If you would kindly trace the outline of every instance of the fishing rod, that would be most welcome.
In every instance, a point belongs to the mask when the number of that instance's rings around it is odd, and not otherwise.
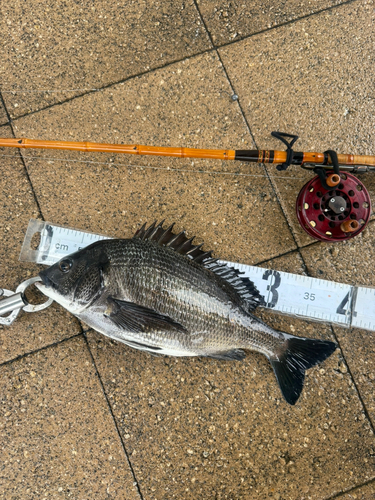
[[[297,198],[296,212],[299,223],[310,236],[321,241],[344,241],[357,235],[367,226],[371,213],[371,204],[369,194],[362,182],[349,172],[360,173],[375,171],[375,156],[364,155],[338,154],[332,150],[322,152],[296,152],[292,148],[299,136],[273,131],[271,135],[283,142],[287,147],[286,151],[270,150],[231,150],[201,149],[178,147],[166,147],[135,145],[112,144],[89,142],[33,140],[24,138],[18,139],[0,139],[0,147],[13,147],[25,149],[31,148],[96,152],[120,153],[138,155],[166,156],[170,157],[230,160],[264,164],[277,164],[278,171],[286,170],[291,164],[315,171],[316,176],[302,188]]]
[[[12,147],[26,149],[31,148],[44,149],[67,150],[91,152],[126,153],[124,154],[142,155],[163,156],[185,158],[196,158],[230,160],[236,160],[244,162],[278,164],[285,164],[288,160],[288,151],[264,150],[229,150],[203,149],[176,147],[167,147],[132,145],[114,144],[87,142],[35,140],[31,139],[11,139],[0,139],[0,147]],[[316,164],[325,168],[331,168],[331,161],[326,153],[308,152],[294,152],[288,164],[304,166]],[[350,166],[356,172],[355,166],[368,167],[364,171],[375,170],[375,156],[364,156],[345,154],[337,155],[340,166]]]

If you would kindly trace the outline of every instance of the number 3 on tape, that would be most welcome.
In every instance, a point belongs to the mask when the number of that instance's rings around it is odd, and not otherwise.
[[[267,285],[267,291],[269,291],[267,300],[264,299],[264,306],[270,308],[275,308],[278,302],[279,294],[277,290],[281,283],[281,276],[279,271],[266,270],[263,275],[261,279],[268,281],[271,276],[270,284]]]

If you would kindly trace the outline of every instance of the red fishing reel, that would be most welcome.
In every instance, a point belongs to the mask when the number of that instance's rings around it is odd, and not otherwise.
[[[318,240],[335,242],[347,240],[359,234],[366,226],[369,220],[371,212],[371,204],[369,194],[362,182],[349,173],[328,171],[325,181],[318,175],[308,182],[301,190],[298,196],[296,206],[297,217],[302,228],[312,237]]]
[[[298,136],[281,132],[272,132],[271,135],[283,142],[287,146],[285,162],[276,166],[279,171],[286,170],[291,164],[298,165],[306,169],[313,169],[317,175],[302,188],[298,196],[296,204],[296,211],[298,220],[303,229],[312,237],[320,241],[333,242],[344,241],[352,238],[362,232],[369,220],[371,213],[371,207],[370,196],[363,183],[354,176],[346,171],[340,171],[339,155],[333,150],[328,150],[323,153],[306,153],[294,152],[292,147],[298,138]],[[344,170],[355,169],[362,172],[371,171],[373,163],[364,157],[364,165],[358,163],[358,157],[351,155],[340,155]],[[326,171],[327,165],[332,165],[333,171]],[[279,152],[272,151],[273,156]],[[266,156],[263,151],[262,158]]]

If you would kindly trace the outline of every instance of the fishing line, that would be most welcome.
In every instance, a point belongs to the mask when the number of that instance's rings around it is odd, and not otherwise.
[[[99,91],[104,89],[102,88],[85,88],[79,89],[81,88],[73,89],[45,89],[39,88],[41,89],[28,89],[8,90],[4,90],[0,89],[1,94],[2,93],[36,93],[51,92],[55,93],[60,92],[67,92],[88,91]]]
[[[228,175],[250,177],[257,177],[277,179],[289,179],[287,180],[295,179],[304,180],[304,178],[296,177],[295,176],[291,177],[276,175],[278,176],[270,176],[259,174],[253,174],[229,172],[222,172],[198,170],[182,169],[177,169],[166,167],[159,167],[144,165],[136,165],[119,163],[109,162],[102,162],[87,160],[66,159],[32,156],[22,156],[23,159],[32,161],[35,160],[43,160],[51,162],[68,162],[87,163],[100,165],[117,166],[128,168],[150,169],[155,170],[160,170],[176,172],[202,174],[217,175]],[[0,157],[14,158],[19,160],[20,156],[10,155],[5,155],[1,154]]]

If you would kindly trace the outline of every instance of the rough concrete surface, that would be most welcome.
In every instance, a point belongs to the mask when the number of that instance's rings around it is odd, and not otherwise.
[[[344,2],[338,0],[320,0],[312,2],[300,2],[296,1],[282,2],[274,2],[270,0],[262,2],[246,2],[239,0],[229,1],[198,0],[197,3],[215,44],[221,45],[238,40],[249,35],[265,31],[273,27],[284,24],[302,17],[304,17]]]
[[[194,1],[169,0],[150,4],[145,0],[139,1],[109,2],[101,0],[88,4],[84,2],[45,2],[33,1],[26,4],[20,0],[12,2],[2,2],[3,34],[0,71],[1,85],[5,91],[3,95],[9,114],[15,117],[108,85],[149,70],[192,55],[212,47]]]
[[[5,108],[4,107],[0,101],[0,125],[8,122],[8,119]]]
[[[354,285],[373,286],[375,267],[372,256],[375,243],[374,232],[374,221],[356,238],[339,245],[324,245],[319,244],[303,249],[301,252],[310,275],[317,277],[323,276],[327,279],[338,281]],[[367,410],[374,425],[375,423],[374,385],[375,379],[375,355],[374,332],[355,329],[348,330],[334,326],[334,330],[354,378],[361,396],[365,402]]]
[[[2,499],[27,498],[72,498],[76,499],[97,498],[116,498],[139,499],[135,481],[120,441],[90,354],[84,340],[80,338],[37,352],[0,368],[2,401],[1,414],[1,449],[2,465],[0,479]]]
[[[271,184],[262,166],[240,168],[238,177],[231,175],[232,182],[228,183],[228,177],[214,160],[201,162],[184,159],[168,159],[121,156],[116,157],[75,154],[60,152],[58,156],[68,161],[53,162],[27,161],[29,172],[45,219],[57,221],[73,226],[86,227],[92,231],[109,232],[117,236],[129,235],[140,223],[166,218],[202,238],[213,248],[219,248],[223,257],[252,263],[269,258],[296,248]],[[16,120],[15,131],[16,135],[46,138],[63,123],[66,129],[59,132],[59,139],[77,139],[83,135],[91,140],[107,142],[124,138],[131,143],[151,144],[157,140],[164,145],[177,145],[182,141],[189,147],[202,147],[220,144],[229,148],[244,141],[251,141],[238,105],[229,99],[230,89],[220,62],[214,54],[204,54],[186,62],[178,63],[99,93],[89,95],[39,113],[40,120],[35,120],[32,115]],[[252,233],[265,235],[266,231],[274,244],[264,247],[264,238],[252,238]],[[81,163],[85,159],[110,163],[106,165]],[[206,120],[215,124],[212,130],[204,126]],[[51,157],[51,152],[38,152],[38,156]],[[235,233],[236,245],[231,245]],[[108,116],[108,107],[114,111]],[[184,89],[193,89],[189,94]],[[51,190],[56,194],[50,197]],[[250,232],[243,227],[251,228]]]
[[[374,332],[297,319],[260,308],[255,314],[275,328],[296,335],[337,341],[338,350],[324,363],[308,371],[300,401],[293,407],[284,402],[268,360],[260,354],[249,353],[242,363],[200,358],[154,357],[115,342],[93,331],[56,305],[36,314],[22,313],[11,327],[0,326],[0,498],[5,500],[76,499],[181,499],[370,500],[375,498]],[[0,136],[223,149],[285,149],[269,135],[273,129],[301,135],[294,149],[319,152],[332,148],[341,153],[374,154],[374,1],[260,2],[160,1],[138,2],[25,2],[7,0],[1,4]],[[279,173],[274,167],[233,162],[139,156],[2,148],[1,154],[0,220],[1,242],[0,286],[13,291],[21,281],[36,275],[40,266],[17,261],[25,230],[31,217],[117,237],[130,237],[142,223],[165,219],[212,250],[218,258],[351,284],[375,287],[373,258],[375,220],[353,241],[333,244],[315,242],[299,226],[293,209],[297,194],[313,173],[294,167]],[[361,176],[374,204],[375,175]],[[40,300],[34,290],[29,299]]]

